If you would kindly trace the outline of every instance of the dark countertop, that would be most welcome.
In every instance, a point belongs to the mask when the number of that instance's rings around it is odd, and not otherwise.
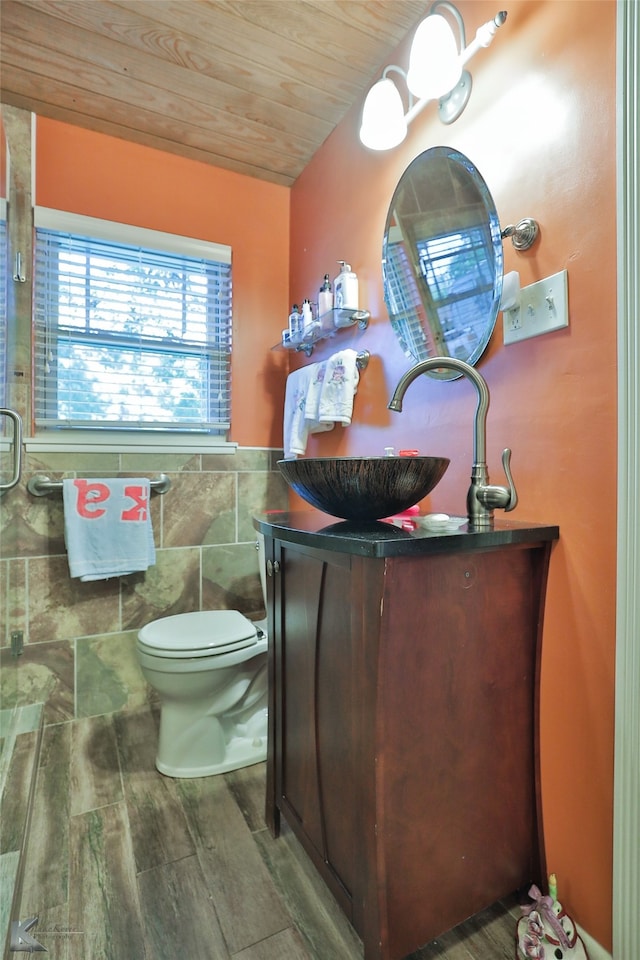
[[[493,530],[470,532],[465,517],[452,517],[453,522],[445,528],[431,529],[419,526],[414,530],[408,531],[386,521],[359,523],[339,520],[314,509],[292,513],[277,511],[264,513],[253,517],[254,528],[265,535],[282,541],[320,549],[373,558],[426,555],[447,552],[459,552],[489,549],[504,546],[555,540],[559,538],[559,527],[555,525],[533,524],[496,518]]]

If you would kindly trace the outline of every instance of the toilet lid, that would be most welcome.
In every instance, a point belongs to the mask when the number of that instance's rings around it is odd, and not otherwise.
[[[194,612],[167,617],[151,622],[141,629],[138,635],[139,645],[158,656],[173,657],[190,657],[219,655],[254,645],[258,641],[255,625],[238,611],[233,610]]]

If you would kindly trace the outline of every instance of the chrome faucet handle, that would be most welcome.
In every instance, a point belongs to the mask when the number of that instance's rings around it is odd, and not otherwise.
[[[510,468],[511,448],[504,448],[502,455],[502,461],[504,470],[508,483],[508,487],[493,485],[486,485],[479,487],[476,491],[476,498],[482,505],[489,509],[501,508],[508,512],[514,509],[518,502],[518,497]]]

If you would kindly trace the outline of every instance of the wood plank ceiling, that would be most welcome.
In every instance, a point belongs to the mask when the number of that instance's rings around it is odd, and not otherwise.
[[[291,185],[352,104],[360,102],[397,45],[427,12],[427,0],[0,0],[0,74],[2,102],[50,117],[223,167],[278,184]]]

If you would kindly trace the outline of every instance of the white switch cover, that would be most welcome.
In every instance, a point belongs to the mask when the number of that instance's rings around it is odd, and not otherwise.
[[[520,305],[503,312],[503,321],[504,343],[509,344],[550,332],[568,326],[568,298],[567,271],[565,270],[525,287],[520,291]]]

